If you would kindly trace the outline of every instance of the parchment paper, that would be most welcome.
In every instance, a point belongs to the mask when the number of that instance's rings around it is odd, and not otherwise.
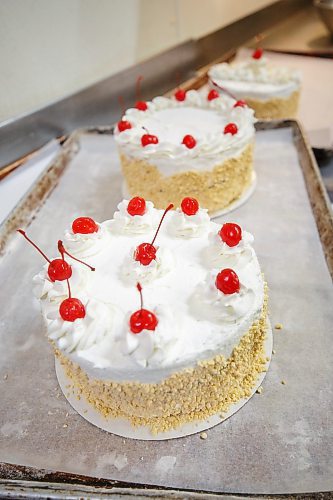
[[[257,189],[247,204],[228,216],[228,220],[238,222],[255,235],[255,247],[270,287],[271,324],[282,323],[284,329],[275,331],[275,354],[263,386],[263,392],[255,396],[237,413],[222,424],[208,431],[208,438],[204,441],[196,435],[173,441],[147,442],[127,440],[107,433],[91,425],[74,412],[61,394],[56,382],[53,354],[46,338],[37,305],[33,300],[31,278],[42,266],[41,257],[17,235],[10,245],[0,264],[0,301],[1,307],[0,347],[0,461],[107,478],[174,487],[216,491],[264,494],[313,491],[333,489],[333,429],[332,422],[333,400],[332,377],[333,341],[333,291],[307,195],[290,129],[258,132],[254,164],[258,175]],[[58,186],[30,226],[29,234],[40,243],[46,253],[54,254],[57,240],[77,215],[89,215],[100,221],[111,217],[120,198],[121,180],[116,150],[112,138],[105,136],[85,136],[82,142],[82,148],[60,181]]]

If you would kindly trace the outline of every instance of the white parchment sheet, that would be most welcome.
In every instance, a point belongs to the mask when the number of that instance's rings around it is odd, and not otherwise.
[[[256,191],[246,204],[222,220],[236,221],[255,235],[255,248],[270,287],[271,324],[282,323],[283,329],[274,331],[274,355],[260,395],[256,395],[238,412],[225,422],[208,431],[208,439],[202,440],[197,435],[169,441],[147,442],[128,440],[109,434],[91,425],[74,412],[60,392],[55,375],[53,354],[44,333],[42,320],[32,294],[32,277],[43,264],[41,257],[18,236],[13,240],[0,264],[0,461],[132,482],[215,491],[265,494],[312,491],[333,489],[333,391],[332,376],[333,344],[333,291],[306,191],[290,129],[258,132],[256,142],[255,163],[258,179]],[[111,136],[84,136],[82,142],[82,148],[29,228],[29,235],[40,243],[45,252],[54,256],[57,240],[75,217],[88,214],[100,221],[111,217],[120,199],[121,177],[116,150]]]

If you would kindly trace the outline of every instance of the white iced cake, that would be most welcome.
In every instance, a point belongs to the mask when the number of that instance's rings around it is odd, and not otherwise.
[[[231,404],[250,394],[259,373],[265,369],[264,342],[266,331],[266,288],[253,245],[253,236],[235,223],[216,224],[210,220],[206,209],[201,208],[196,199],[186,198],[176,210],[158,210],[152,202],[136,197],[120,202],[112,220],[98,223],[88,218],[77,218],[58,244],[60,255],[52,260],[43,254],[46,264],[34,278],[34,293],[40,301],[48,337],[75,390],[106,417],[124,417],[136,425],[148,425],[153,432],[159,432],[227,410]]]

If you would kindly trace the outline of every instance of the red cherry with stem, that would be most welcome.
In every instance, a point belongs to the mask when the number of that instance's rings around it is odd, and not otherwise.
[[[247,107],[247,105],[246,101],[242,100],[238,100],[238,102],[237,100],[233,107],[235,108],[238,107]]]
[[[98,232],[99,228],[95,221],[92,218],[88,217],[80,217],[76,219],[75,219],[72,224],[72,230],[74,234],[91,234],[97,232]]]
[[[141,75],[137,78],[136,87],[136,93],[137,101],[135,105],[136,108],[141,111],[146,111],[148,108],[148,106],[146,102],[141,100],[140,98],[141,90],[141,81],[143,80],[143,76]]]
[[[237,245],[241,241],[242,237],[242,230],[240,226],[238,224],[234,223],[225,223],[219,232],[219,234],[223,242],[225,242],[229,247],[233,247]]]
[[[191,149],[195,147],[197,143],[196,139],[191,135],[190,136],[189,134],[184,136],[182,143],[183,144],[189,149]]]
[[[172,209],[174,206],[173,204],[169,204],[169,205],[165,210],[162,216],[156,231],[153,239],[151,243],[143,243],[139,245],[136,249],[134,253],[134,259],[140,263],[140,264],[145,266],[149,265],[152,261],[156,259],[156,254],[157,250],[154,244],[155,241],[163,221],[168,211]]]
[[[156,315],[150,311],[143,308],[142,288],[140,284],[141,283],[137,283],[137,288],[140,294],[140,309],[132,314],[130,317],[130,328],[132,333],[137,334],[144,330],[148,330],[153,331],[156,329],[158,322]]]
[[[144,101],[137,101],[135,105],[136,109],[137,109],[141,111],[146,111],[148,108],[148,106],[146,102]]]
[[[181,102],[185,100],[186,98],[186,91],[182,89],[178,89],[174,94],[174,96],[176,100]]]
[[[122,120],[117,123],[118,128],[119,132],[123,132],[124,131],[132,128],[132,126],[130,122],[126,120]]]
[[[48,269],[48,276],[52,282],[57,281],[62,281],[70,278],[72,274],[72,270],[70,265],[63,259],[55,259],[51,261],[41,249],[30,239],[22,229],[18,229],[17,231],[40,253],[49,264]]]
[[[226,125],[224,129],[224,134],[229,134],[234,135],[238,132],[238,128],[236,124],[234,123],[230,123]]]
[[[144,147],[151,144],[158,144],[158,137],[154,135],[150,134],[144,134],[141,138],[141,143],[143,147]]]
[[[129,202],[127,208],[127,212],[132,216],[137,215],[142,216],[145,214],[146,210],[146,203],[144,198],[140,197],[136,196],[138,197],[133,197]]]
[[[199,209],[199,205],[198,201],[195,198],[187,197],[182,200],[181,205],[182,212],[189,216],[193,216],[197,213]]]
[[[77,319],[85,318],[85,310],[84,306],[80,300],[76,298],[67,298],[60,304],[59,311],[61,317],[64,321],[73,322]]]
[[[134,253],[134,259],[139,262],[140,262],[140,264],[145,266],[149,265],[152,261],[156,259],[156,254],[157,250],[155,246],[149,243],[141,243],[136,249]]]
[[[252,57],[253,59],[257,60],[261,59],[261,58],[263,54],[263,50],[262,48],[258,48],[253,52]]]
[[[61,255],[63,260],[64,260],[64,254],[68,255],[69,257],[78,262],[84,265],[90,269],[91,271],[95,271],[95,268],[83,261],[75,257],[66,250],[61,240],[58,240],[58,249]]]
[[[67,278],[68,293],[69,297],[63,301],[60,305],[59,309],[59,313],[61,317],[64,321],[73,322],[77,319],[81,319],[84,318],[86,313],[85,308],[81,301],[79,299],[71,297],[71,291],[69,281]]]
[[[222,270],[217,274],[215,284],[218,290],[222,292],[227,295],[239,292],[240,288],[240,284],[239,279],[235,271],[231,269],[227,268]]]
[[[220,85],[213,81],[212,80],[213,85],[221,90],[230,97],[235,100],[237,100],[237,99],[233,93],[232,93],[226,88]]]
[[[56,259],[52,261],[51,262],[48,267],[48,275],[50,279],[52,282],[59,281],[63,281],[70,278],[72,275],[72,269],[71,267],[65,260],[61,259]]]
[[[213,90],[210,90],[207,96],[207,100],[210,101],[211,101],[219,97],[219,93],[215,89],[211,89]]]

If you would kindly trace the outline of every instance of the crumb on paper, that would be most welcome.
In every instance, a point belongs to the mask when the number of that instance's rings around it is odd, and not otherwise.
[[[69,415],[68,411],[65,416],[67,418]]]
[[[86,409],[82,412],[85,414],[89,411]]]
[[[62,424],[64,425],[61,427],[66,428],[68,427],[68,424]]]
[[[286,385],[286,381],[285,380],[281,380],[281,384],[284,385]]]
[[[202,432],[201,434],[200,432],[200,439],[205,440],[206,440],[208,436],[206,432]]]
[[[263,390],[263,388],[261,385],[256,391],[256,393],[261,394]]]
[[[277,330],[281,330],[283,329],[283,325],[280,323],[276,323],[274,328]]]
[[[276,354],[276,350],[273,349],[272,352],[273,355]]]
[[[267,356],[266,359],[267,362],[270,361],[270,357]]]
[[[7,380],[8,378],[8,374],[5,374],[3,377],[4,380]]]
[[[143,461],[144,457],[142,456],[141,455],[140,460]]]

